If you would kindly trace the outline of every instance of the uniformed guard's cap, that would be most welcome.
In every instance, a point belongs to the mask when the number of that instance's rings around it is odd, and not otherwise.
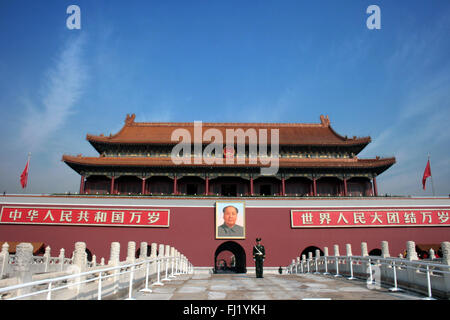
[[[261,241],[261,238],[256,238],[256,241]]]

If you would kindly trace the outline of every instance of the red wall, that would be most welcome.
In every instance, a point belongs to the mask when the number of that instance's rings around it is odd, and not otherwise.
[[[214,266],[214,254],[218,246],[227,240],[215,240],[215,208],[169,207],[161,207],[157,208],[170,208],[170,228],[100,227],[23,225],[14,225],[0,224],[0,241],[43,242],[51,247],[52,256],[57,256],[61,248],[65,248],[66,256],[71,256],[76,241],[86,242],[88,249],[97,256],[97,262],[104,256],[106,264],[109,258],[110,242],[117,241],[121,243],[121,260],[125,259],[128,241],[136,241],[136,249],[138,249],[141,241],[161,243],[173,246],[185,255],[196,266]],[[253,267],[254,263],[251,254],[256,237],[261,237],[266,250],[265,266],[286,266],[308,246],[316,246],[323,250],[324,245],[328,247],[330,256],[334,254],[333,245],[338,244],[340,248],[340,254],[345,255],[345,245],[350,242],[354,255],[361,255],[360,245],[362,241],[367,242],[369,251],[375,248],[381,248],[380,241],[388,240],[391,256],[396,256],[406,249],[406,241],[411,240],[419,244],[432,244],[450,240],[450,227],[366,228],[329,228],[291,229],[290,208],[246,208],[246,240],[234,240],[244,248],[247,257],[246,261],[247,267]]]

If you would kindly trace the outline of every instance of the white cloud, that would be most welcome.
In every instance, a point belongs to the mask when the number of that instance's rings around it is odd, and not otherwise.
[[[82,54],[84,42],[84,36],[80,35],[75,38],[68,41],[55,60],[53,65],[48,72],[43,82],[42,91],[39,99],[33,99],[37,103],[27,102],[25,107],[26,113],[21,124],[20,137],[20,143],[27,147],[28,151],[41,149],[46,141],[50,136],[64,125],[70,114],[74,112],[74,108],[83,91],[83,84],[86,79],[86,71],[82,61]]]

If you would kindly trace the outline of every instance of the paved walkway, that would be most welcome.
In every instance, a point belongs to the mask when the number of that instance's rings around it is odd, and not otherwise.
[[[153,293],[144,293],[136,291],[133,295],[134,299],[143,300],[292,300],[315,299],[350,300],[402,300],[421,299],[421,296],[397,292],[393,293],[384,288],[369,289],[364,281],[358,280],[351,280],[311,274],[293,275],[283,275],[267,274],[261,279],[256,279],[254,274],[196,274],[192,275],[183,275],[169,282],[165,282],[165,286],[152,286]]]

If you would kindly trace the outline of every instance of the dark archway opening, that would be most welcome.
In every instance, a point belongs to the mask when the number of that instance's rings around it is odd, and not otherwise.
[[[245,251],[242,246],[237,243],[233,241],[228,241],[223,243],[216,249],[214,257],[214,273],[246,273],[246,256]]]
[[[92,262],[93,256],[90,250],[86,248],[85,250],[87,258],[88,263],[89,262]]]
[[[322,256],[324,255],[323,251],[319,248],[315,246],[308,246],[308,247],[304,249],[301,253],[300,257],[302,257],[302,255],[305,255],[307,259],[308,257],[308,253],[311,252],[312,252],[312,256],[315,257],[315,251],[318,250],[320,251],[320,255]]]
[[[147,245],[147,251],[146,255],[148,258],[151,254],[151,246],[149,245]],[[140,255],[141,249],[142,248],[138,248],[136,251],[135,256],[136,259],[138,259]]]
[[[382,254],[382,253],[381,249],[375,248],[376,249],[372,249],[369,253],[369,256],[381,256]]]

